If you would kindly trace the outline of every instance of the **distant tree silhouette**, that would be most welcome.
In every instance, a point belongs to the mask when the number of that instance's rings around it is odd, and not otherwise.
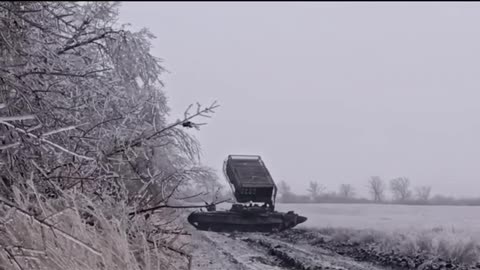
[[[278,192],[282,195],[291,193],[291,188],[286,182],[282,180],[279,184],[278,188]]]
[[[415,191],[416,191],[416,199],[422,202],[427,202],[430,198],[431,191],[431,187],[429,186],[419,186],[421,187],[417,187]]]
[[[341,184],[339,190],[339,196],[343,198],[353,198],[355,195],[355,191],[353,186],[349,184]]]
[[[395,178],[390,181],[390,188],[394,198],[394,200],[401,202],[405,202],[411,198],[412,193],[410,190],[410,181],[408,178],[404,177],[397,177],[399,178]]]
[[[369,192],[371,195],[374,202],[382,202],[385,198],[384,193],[385,195],[385,189],[386,189],[384,181],[378,176],[373,176],[369,179],[368,184],[368,188]]]
[[[312,200],[315,200],[325,189],[325,187],[321,185],[317,184],[319,183],[315,181],[311,181],[309,184],[309,188],[307,190],[310,195]]]

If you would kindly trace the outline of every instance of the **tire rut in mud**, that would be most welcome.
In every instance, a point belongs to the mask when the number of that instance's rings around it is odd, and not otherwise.
[[[450,261],[446,261],[439,258],[430,258],[424,255],[408,256],[396,253],[395,251],[387,252],[381,252],[373,246],[365,246],[358,243],[347,243],[333,240],[326,236],[313,231],[302,229],[294,229],[270,236],[271,237],[288,243],[303,244],[331,251],[341,256],[348,257],[360,262],[369,262],[379,266],[397,270],[410,270],[414,269],[423,270],[461,270],[480,269],[480,265],[470,266],[460,264],[456,264]]]
[[[278,265],[289,269],[304,270],[317,270],[324,269],[339,270],[343,270],[346,268],[340,268],[332,266],[326,266],[322,264],[315,262],[315,260],[312,260],[312,254],[307,253],[288,246],[259,239],[246,238],[242,240],[252,245],[258,245],[264,248],[268,251],[268,254],[277,258],[282,262]]]
[[[260,248],[251,246],[241,241],[238,237],[242,235],[242,234],[207,232],[202,232],[200,235],[200,239],[203,243],[208,245],[213,250],[217,253],[217,259],[225,258],[229,262],[227,267],[227,269],[238,270],[281,270],[285,268],[280,266],[280,260],[273,256],[269,256]],[[216,269],[226,269],[224,268],[214,268]],[[213,268],[208,268],[209,270]]]
[[[233,269],[240,270],[288,269],[295,270],[318,270],[322,269],[341,270],[347,269],[352,270],[441,270],[457,270],[480,269],[478,266],[471,266],[459,265],[436,258],[434,259],[422,256],[415,256],[411,257],[391,252],[387,253],[378,251],[374,246],[367,246],[356,243],[342,242],[333,239],[316,231],[301,229],[293,229],[284,232],[276,233],[234,233],[226,234],[208,233],[207,241],[212,241],[212,247],[233,263]]]
[[[370,263],[362,262],[357,262],[348,257],[342,256],[334,252],[321,248],[303,244],[304,243],[296,243],[280,239],[273,234],[262,235],[260,234],[252,234],[241,237],[241,240],[248,243],[250,246],[261,247],[270,256],[277,258],[280,262],[280,266],[285,269],[306,270],[318,270],[322,269],[337,270],[342,270],[346,269],[351,270],[384,270],[389,268],[376,266]]]

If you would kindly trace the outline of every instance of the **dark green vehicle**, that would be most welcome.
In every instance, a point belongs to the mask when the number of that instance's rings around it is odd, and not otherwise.
[[[233,204],[230,210],[224,211],[216,211],[215,208],[209,207],[207,212],[193,212],[188,217],[188,222],[199,230],[207,230],[221,232],[241,231],[252,232],[265,232],[280,231],[291,228],[301,223],[305,222],[307,218],[290,211],[286,213],[275,211],[275,201],[277,188],[270,174],[260,156],[231,155],[224,161],[224,173],[232,189],[233,194],[237,202]]]

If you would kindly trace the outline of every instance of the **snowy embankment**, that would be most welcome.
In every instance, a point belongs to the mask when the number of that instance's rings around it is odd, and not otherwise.
[[[255,269],[262,261],[271,267],[293,267],[293,269],[303,269],[320,263],[312,263],[310,254],[302,257],[296,251],[300,245],[302,250],[311,250],[322,255],[321,263],[331,262],[335,258],[341,258],[340,261],[351,261],[368,262],[379,267],[403,269],[440,269],[444,267],[450,269],[478,269],[479,253],[480,249],[475,226],[475,207],[455,207],[455,212],[448,216],[443,215],[447,209],[439,207],[364,205],[306,205],[278,204],[277,209],[281,211],[291,210],[308,216],[309,220],[295,229],[278,234],[239,234],[232,236],[207,232],[195,232],[203,236],[194,239],[193,262],[201,260],[197,269],[222,269],[222,264],[231,261],[230,256],[241,263],[234,263],[231,269]],[[361,264],[359,269],[370,269],[365,264]],[[201,258],[214,258],[203,262]],[[264,259],[260,261],[254,258],[259,256]],[[220,254],[234,254],[228,256]],[[275,241],[287,244],[283,245]],[[339,265],[337,260],[335,265]]]
[[[223,234],[212,232],[201,232],[197,231],[192,233],[192,269],[200,270],[213,269],[253,270],[260,269],[347,269],[351,270],[382,269],[420,269],[424,270],[437,269],[480,269],[478,264],[473,263],[470,259],[476,257],[469,257],[471,246],[466,249],[459,249],[458,255],[466,254],[466,257],[441,257],[434,253],[415,253],[415,249],[409,253],[402,253],[395,243],[400,247],[403,243],[397,242],[387,242],[399,239],[378,238],[378,241],[365,241],[368,237],[364,238],[364,242],[352,241],[353,237],[364,236],[362,232],[352,231],[352,239],[340,239],[334,229],[327,231],[300,229],[294,229],[276,234],[242,233]],[[387,252],[385,247],[394,247]],[[470,261],[468,265],[460,260]],[[347,234],[342,230],[343,235]],[[452,247],[444,246],[448,249]]]

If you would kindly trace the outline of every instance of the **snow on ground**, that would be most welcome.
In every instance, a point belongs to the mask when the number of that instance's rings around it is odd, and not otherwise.
[[[480,235],[480,223],[479,206],[425,206],[403,205],[361,204],[288,204],[278,203],[275,208],[279,211],[287,211],[292,210],[307,217],[307,221],[298,227],[322,228],[329,227],[348,227],[354,229],[373,229],[383,231],[407,232],[413,229],[418,230],[428,230],[442,228],[446,230],[469,233],[471,235]]]
[[[257,233],[238,233],[234,234],[198,231],[192,231],[191,245],[192,263],[191,270],[271,270],[294,269],[301,269],[310,267],[310,269],[359,270],[374,270],[385,269],[376,267],[366,263],[355,262],[351,259],[340,256],[333,252],[310,246],[295,245],[274,237],[274,235],[269,235]]]
[[[192,233],[192,244],[191,248],[192,260],[192,270],[224,270],[228,269],[237,270],[279,270],[284,268],[275,266],[276,262],[264,254],[260,249],[252,247],[240,240],[226,235],[213,232],[206,232],[196,231]]]
[[[432,239],[442,239],[450,237],[459,240],[464,236],[472,237],[480,231],[480,220],[475,212],[480,208],[476,207],[408,206],[386,205],[346,205],[338,204],[306,205],[278,204],[276,208],[280,211],[292,210],[308,217],[307,223],[295,227],[301,230],[295,230],[282,236],[276,234],[246,233],[238,233],[234,234],[198,231],[191,226],[187,224],[188,231],[192,234],[189,238],[190,247],[189,253],[193,255],[191,269],[198,270],[217,269],[221,270],[292,269],[339,269],[360,270],[387,269],[404,256],[398,253],[381,266],[376,266],[386,255],[379,253],[366,254],[363,246],[357,248],[343,247],[333,247],[328,244],[312,244],[312,239],[308,239],[308,233],[303,235],[301,228],[314,228],[319,229],[329,227],[338,229],[343,227],[355,229],[371,229],[383,232],[393,232],[397,233],[411,232],[435,234]],[[294,237],[300,236],[306,238],[299,241],[290,241],[290,235]],[[367,255],[374,258],[357,261],[353,258],[366,258]],[[347,255],[343,250],[352,251]],[[305,230],[310,233],[316,230]],[[374,262],[375,266],[366,262]]]

